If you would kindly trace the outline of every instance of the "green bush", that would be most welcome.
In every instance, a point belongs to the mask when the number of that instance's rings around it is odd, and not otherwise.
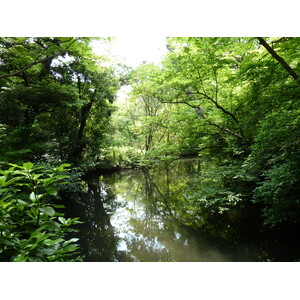
[[[59,211],[64,206],[57,204],[58,195],[57,194],[59,185],[64,185],[69,176],[65,174],[67,170],[68,164],[64,164],[57,167],[47,168],[40,166],[35,166],[29,162],[22,165],[9,164],[9,168],[0,171],[0,214],[0,261],[70,261],[81,258],[75,258],[78,249],[77,238],[67,239],[66,236],[68,232],[76,231],[71,226],[80,223],[77,218],[70,219],[65,219],[63,214]]]

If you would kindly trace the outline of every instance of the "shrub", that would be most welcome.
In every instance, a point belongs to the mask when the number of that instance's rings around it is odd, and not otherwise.
[[[5,261],[71,261],[79,258],[75,258],[78,238],[66,239],[67,232],[77,231],[71,227],[79,223],[78,218],[69,219],[65,219],[63,214],[59,210],[64,207],[54,202],[58,199],[58,186],[62,184],[66,184],[66,180],[69,176],[65,174],[66,169],[69,165],[65,164],[50,169],[40,166],[35,166],[29,162],[22,165],[10,164],[8,168],[0,171],[0,214],[0,260]]]

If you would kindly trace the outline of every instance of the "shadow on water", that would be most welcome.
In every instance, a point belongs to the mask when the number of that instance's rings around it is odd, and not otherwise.
[[[77,226],[78,232],[74,235],[81,238],[79,241],[81,254],[84,258],[84,261],[91,262],[104,261],[109,262],[113,261],[126,260],[126,258],[122,256],[122,252],[117,252],[117,239],[115,236],[114,229],[110,220],[110,215],[115,207],[114,203],[115,195],[104,185],[99,180],[99,176],[95,176],[87,181],[87,186],[86,191],[81,193],[80,201],[72,202],[72,205],[66,205],[66,215],[69,217],[77,216],[84,223]],[[110,211],[105,207],[110,206]]]
[[[273,232],[262,231],[262,225],[261,220],[253,207],[242,209],[236,206],[222,214],[214,213],[203,215],[192,211],[193,207],[189,201],[189,192],[195,187],[199,189],[199,184],[205,164],[201,164],[199,160],[183,160],[169,167],[151,170],[133,170],[104,175],[94,174],[88,178],[86,191],[82,193],[80,202],[75,202],[67,206],[67,215],[72,217],[79,216],[84,223],[79,227],[80,246],[85,261],[199,261],[265,261],[270,259],[285,261],[296,255],[300,245],[296,246],[293,254],[286,250],[288,240],[283,237],[277,240],[272,236]]]

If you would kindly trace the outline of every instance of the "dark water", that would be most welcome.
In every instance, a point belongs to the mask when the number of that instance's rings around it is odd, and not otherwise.
[[[254,208],[243,209],[238,206],[222,213],[212,212],[203,216],[195,211],[195,206],[187,206],[187,200],[194,189],[200,189],[205,182],[200,178],[210,166],[201,162],[197,158],[178,161],[167,168],[160,168],[147,171],[133,170],[103,175],[95,174],[87,180],[86,192],[81,195],[80,203],[74,203],[68,207],[67,214],[73,217],[79,216],[84,223],[79,229],[81,252],[85,261],[95,262],[100,261],[164,261],[218,262],[229,261],[293,261],[300,257],[298,243],[287,235],[288,229],[278,229],[275,236],[273,231],[269,232],[262,227],[262,223]]]

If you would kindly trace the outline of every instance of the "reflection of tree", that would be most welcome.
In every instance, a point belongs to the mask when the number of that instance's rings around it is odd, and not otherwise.
[[[169,193],[169,188],[162,192],[154,182],[154,178],[161,178],[161,173],[158,177],[156,173],[150,174],[149,170],[144,170],[138,174],[131,174],[123,181],[119,177],[118,188],[122,187],[127,199],[132,200],[133,205],[133,209],[129,209],[131,213],[129,223],[130,229],[123,238],[126,242],[127,247],[130,255],[140,261],[159,261],[178,260],[178,258],[172,256],[173,248],[179,249],[180,245],[185,249],[184,240],[176,239],[176,227],[173,223],[174,219],[167,211],[164,203]],[[165,186],[164,179],[161,183],[161,186]],[[180,260],[184,260],[182,257]]]
[[[209,207],[203,211],[199,205],[199,200],[192,202],[195,197],[187,198],[209,184],[209,180],[203,180],[203,174],[208,166],[202,164],[201,169],[198,161],[179,161],[168,167],[139,171],[129,171],[102,176],[100,180],[96,175],[88,180],[88,187],[82,198],[84,205],[74,204],[73,210],[78,209],[71,216],[80,216],[85,223],[81,227],[81,247],[86,257],[84,261],[202,261],[247,260],[247,256],[252,261],[261,254],[257,254],[257,244],[253,242],[254,222],[250,212],[250,222],[245,221],[245,215],[233,210],[220,214],[211,212]],[[198,222],[197,217],[202,218]]]
[[[86,220],[86,224],[89,226],[85,228],[85,235],[86,248],[84,252],[88,255],[87,260],[90,261],[110,261],[113,259],[113,255],[115,251],[116,243],[114,237],[113,227],[110,222],[110,217],[106,212],[103,205],[104,196],[103,193],[103,188],[100,184],[96,185],[92,184],[88,184],[88,191],[86,197],[86,208],[85,212]],[[108,197],[112,195],[107,194],[105,199],[113,200]]]
[[[203,220],[202,227],[197,227],[195,214],[191,214],[188,210],[191,205],[183,196],[183,194],[196,191],[201,188],[199,181],[195,176],[201,175],[201,169],[198,161],[187,163],[178,163],[175,167],[156,170],[143,170],[143,177],[139,177],[139,182],[144,188],[143,194],[138,197],[141,201],[144,209],[144,214],[142,218],[132,215],[131,224],[136,232],[145,238],[131,240],[130,248],[133,253],[139,248],[139,253],[144,261],[147,255],[149,260],[154,259],[154,252],[162,257],[177,260],[193,260],[200,255],[196,253],[201,250],[201,259],[205,261],[226,259],[219,253],[227,253],[231,242],[234,246],[237,235],[237,231],[231,222],[228,228],[228,219],[224,216],[220,217],[213,214],[203,214]],[[152,246],[152,253],[149,249],[149,241],[154,240],[168,246],[164,249],[155,249],[155,242]],[[195,244],[187,249],[183,244]],[[175,238],[179,232],[183,233],[181,238]],[[220,243],[220,241],[227,242],[227,245]],[[176,254],[174,259],[171,253]],[[165,249],[169,249],[169,254]],[[190,190],[191,186],[195,189]]]
[[[164,211],[167,211],[172,218],[177,222],[182,225],[184,225],[175,215],[170,206],[169,203],[171,197],[170,186],[170,171],[168,167],[165,169],[166,173],[166,178],[165,185],[164,185],[166,189],[165,193],[163,194],[155,182],[153,176],[151,176],[147,170],[143,172],[146,179],[146,182],[148,182],[148,185],[152,187],[152,190],[154,190],[158,193],[159,197],[162,201],[156,201],[157,204],[160,204],[164,206]]]
[[[188,222],[193,222],[193,216],[187,212],[185,200],[182,196],[193,184],[198,182],[197,176],[199,176],[200,168],[197,161],[185,163],[179,161],[169,168],[127,172],[103,176],[100,181],[98,176],[93,176],[87,180],[88,184],[86,192],[82,194],[81,201],[84,204],[72,203],[72,211],[69,216],[80,216],[81,220],[85,222],[80,228],[81,237],[80,242],[82,252],[85,256],[84,261],[202,261],[225,260],[219,256],[218,247],[213,247],[192,231]],[[210,231],[214,236],[227,235],[232,229],[225,227],[221,228],[212,221],[209,227]],[[120,220],[113,218],[115,223],[111,223],[111,215],[118,215],[117,211],[126,214],[125,219]],[[126,206],[123,211],[120,206]]]
[[[115,261],[119,260],[119,256],[117,252],[117,241],[114,235],[114,230],[110,220],[110,216],[107,212],[108,208],[110,208],[111,212],[116,209],[115,195],[99,180],[99,176],[95,176],[87,180],[88,186],[87,192],[82,194],[82,200],[83,204],[74,203],[72,211],[76,210],[76,213],[84,223],[80,227],[80,242],[81,250],[84,256],[84,261]]]

